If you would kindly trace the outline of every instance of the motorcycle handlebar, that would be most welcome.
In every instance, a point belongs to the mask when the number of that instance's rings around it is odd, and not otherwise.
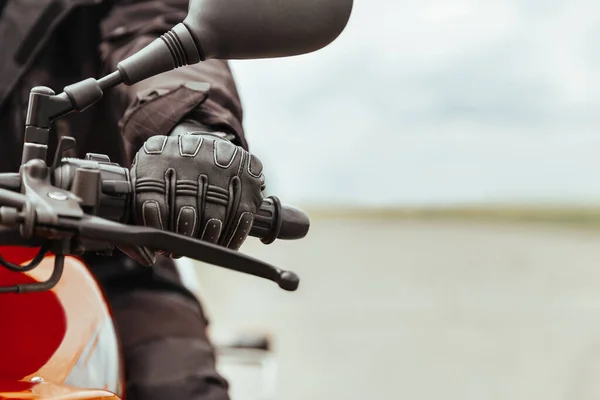
[[[298,287],[299,279],[293,272],[281,270],[273,266],[230,249],[190,237],[148,227],[122,224],[129,219],[131,192],[128,170],[114,163],[99,163],[92,160],[65,159],[55,168],[48,168],[44,161],[35,159],[26,163],[19,174],[0,174],[0,242],[4,244],[34,246],[44,243],[53,243],[57,250],[49,250],[63,256],[55,264],[56,273],[45,283],[28,289],[23,287],[0,287],[0,293],[45,290],[58,282],[62,269],[62,260],[66,254],[80,254],[84,251],[110,251],[115,246],[139,246],[164,250],[172,253],[274,281],[283,289],[293,291]],[[309,226],[309,218],[303,212],[292,207],[282,205],[275,196],[264,199],[256,215],[252,235],[260,238],[266,244],[277,239],[297,239],[305,236]],[[0,265],[19,271],[23,269],[7,262],[0,257]]]
[[[126,195],[132,192],[127,169],[111,162],[106,156],[89,153],[85,160],[65,158],[55,173],[55,184],[63,189],[74,191],[83,198],[83,193],[77,193],[77,188],[73,188],[75,172],[78,168],[88,168],[99,169],[101,174],[101,194],[99,204],[99,209],[96,215],[116,221],[126,219],[131,215],[131,202],[127,201]],[[308,215],[302,211],[294,207],[282,204],[277,197],[271,196],[264,199],[255,215],[254,222],[249,235],[258,238],[265,244],[271,244],[275,239],[288,240],[294,240],[304,238],[309,231],[310,223]],[[9,178],[4,174],[0,174],[0,186],[5,187],[1,183],[10,181],[15,182],[15,178]]]

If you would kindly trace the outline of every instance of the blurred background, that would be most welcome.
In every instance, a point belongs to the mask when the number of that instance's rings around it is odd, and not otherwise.
[[[599,3],[585,0],[425,0],[419,1],[357,0],[348,27],[331,46],[312,54],[286,59],[236,62],[232,63],[245,108],[245,124],[252,151],[263,160],[270,192],[310,213],[313,224],[306,240],[265,245],[249,238],[242,251],[298,273],[302,280],[298,292],[285,293],[269,282],[208,266],[200,269],[203,295],[216,340],[240,331],[265,332],[272,336],[278,365],[278,400],[385,399],[600,399],[600,213],[596,209],[600,201],[600,112],[600,54],[597,49],[600,32]]]

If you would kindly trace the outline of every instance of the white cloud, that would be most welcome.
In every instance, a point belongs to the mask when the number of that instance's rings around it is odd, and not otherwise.
[[[600,38],[600,7],[591,1],[561,0],[546,2],[531,0],[425,0],[418,2],[382,0],[357,0],[347,29],[332,46],[312,54],[287,59],[233,62],[246,112],[246,126],[253,151],[263,159],[271,188],[289,202],[397,203],[506,200],[593,201],[600,198],[600,158],[596,156],[600,151],[600,56],[597,44]]]

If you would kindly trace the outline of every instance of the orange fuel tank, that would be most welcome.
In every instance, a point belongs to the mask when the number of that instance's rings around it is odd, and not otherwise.
[[[5,387],[0,383],[0,399],[118,399],[122,385],[121,365],[117,340],[110,313],[100,289],[84,264],[76,258],[66,257],[63,277],[54,288],[45,292],[17,294],[0,294],[0,382],[14,382],[13,386],[25,385],[26,390],[15,390],[9,384]],[[50,276],[55,258],[48,255],[36,269],[25,273],[13,272],[0,267],[0,285],[5,286],[19,283],[44,281]],[[4,256],[15,249],[0,248],[0,253]],[[82,390],[88,388],[95,390]]]
[[[0,381],[0,400],[8,399],[15,400],[102,400],[120,400],[118,396],[110,392],[102,390],[84,389],[73,388],[66,386],[43,382],[38,383],[26,382],[8,382]]]

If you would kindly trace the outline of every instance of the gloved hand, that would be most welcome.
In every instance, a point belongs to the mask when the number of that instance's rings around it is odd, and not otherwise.
[[[207,132],[193,132],[193,133],[151,137],[138,152],[131,166],[133,223],[175,232],[238,250],[247,237],[253,224],[253,219],[263,199],[264,179],[261,160],[224,138]],[[155,253],[148,249],[120,249],[144,265],[154,264]],[[173,258],[178,255],[167,254]]]

